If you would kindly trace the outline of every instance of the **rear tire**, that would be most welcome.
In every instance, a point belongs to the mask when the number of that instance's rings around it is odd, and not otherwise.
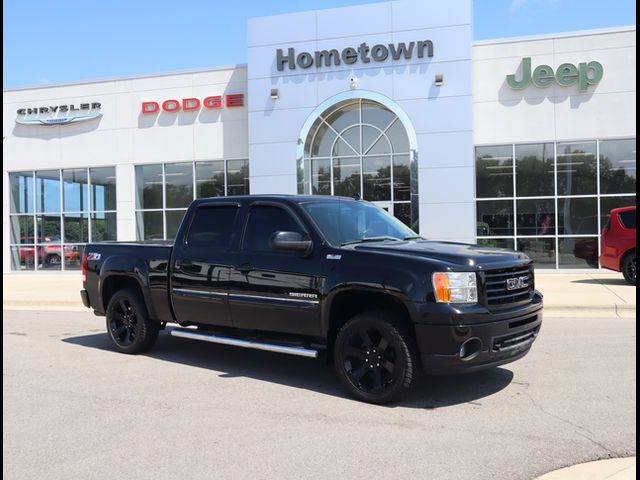
[[[133,354],[145,351],[152,347],[157,339],[160,328],[160,323],[150,320],[145,306],[139,294],[135,290],[127,288],[117,291],[111,298],[108,305],[106,315],[106,325],[109,336],[116,349],[122,353]]]
[[[636,253],[634,252],[626,255],[623,259],[621,266],[621,270],[626,281],[630,284],[636,286]]]
[[[415,385],[419,367],[414,340],[408,329],[390,312],[375,311],[358,314],[348,321],[341,329],[336,338],[334,350],[334,363],[338,377],[346,389],[356,398],[369,403],[384,404],[397,399],[406,394]]]

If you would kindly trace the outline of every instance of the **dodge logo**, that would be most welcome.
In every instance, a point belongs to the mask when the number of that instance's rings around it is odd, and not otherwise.
[[[528,276],[522,276],[520,277],[507,279],[506,284],[507,290],[512,290],[521,289],[527,287],[528,287]]]

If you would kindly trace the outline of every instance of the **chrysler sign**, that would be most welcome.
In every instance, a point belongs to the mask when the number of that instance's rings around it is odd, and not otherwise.
[[[286,52],[282,49],[276,49],[276,67],[278,71],[283,71],[286,65],[291,71],[297,66],[305,70],[313,66],[317,68],[321,67],[338,66],[342,64],[351,65],[359,61],[363,63],[382,62],[390,57],[394,60],[413,58],[415,53],[416,58],[433,57],[433,43],[429,40],[413,42],[407,44],[403,42],[396,44],[377,44],[370,47],[367,43],[362,43],[356,47],[348,47],[339,51],[335,49],[296,53],[295,48],[289,48]]]
[[[19,108],[16,112],[18,116],[14,122],[24,125],[42,125],[46,126],[57,125],[62,125],[91,120],[101,117],[102,113],[99,112],[102,103],[96,102],[91,103],[69,104]]]

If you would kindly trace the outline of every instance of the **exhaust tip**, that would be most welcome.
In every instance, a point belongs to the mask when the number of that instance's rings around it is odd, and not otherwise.
[[[471,360],[477,356],[480,352],[482,347],[482,341],[476,337],[472,337],[465,341],[461,346],[459,352],[459,356],[463,361],[467,361]]]

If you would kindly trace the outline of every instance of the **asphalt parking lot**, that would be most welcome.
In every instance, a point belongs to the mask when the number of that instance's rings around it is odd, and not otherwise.
[[[435,479],[529,479],[562,466],[602,458],[636,455],[636,320],[617,318],[546,318],[539,338],[528,357],[504,367],[461,377],[431,377],[405,401],[389,408],[364,404],[345,397],[331,369],[318,361],[174,338],[163,332],[154,350],[138,357],[114,353],[104,332],[104,319],[86,312],[3,311],[3,476],[10,479],[129,478],[135,479],[208,478],[408,478]]]

